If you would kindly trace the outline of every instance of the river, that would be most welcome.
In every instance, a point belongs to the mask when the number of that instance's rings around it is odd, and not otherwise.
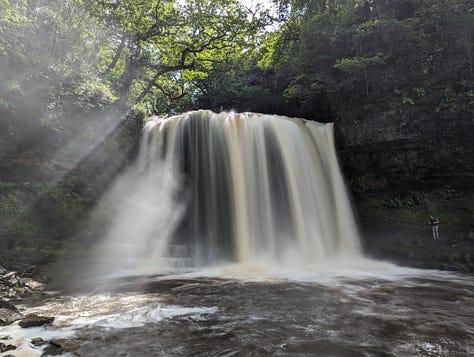
[[[468,356],[474,354],[474,279],[469,275],[430,270],[419,270],[397,267],[388,263],[366,264],[345,270],[270,272],[259,266],[235,266],[189,271],[179,270],[160,275],[125,277],[90,282],[85,293],[56,293],[45,299],[21,308],[27,312],[56,317],[54,324],[47,328],[21,329],[15,326],[0,328],[0,336],[9,335],[15,338],[65,338],[77,340],[80,346],[74,353],[81,356]]]

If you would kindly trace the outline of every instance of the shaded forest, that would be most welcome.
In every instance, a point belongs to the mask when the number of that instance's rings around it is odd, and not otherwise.
[[[401,245],[400,257],[415,249],[412,259],[431,261],[428,266],[473,270],[474,212],[472,179],[474,175],[474,5],[468,0],[297,0],[275,1],[271,7],[258,6],[250,9],[235,0],[194,1],[2,0],[0,4],[0,258],[6,262],[45,263],[66,252],[71,241],[95,238],[81,227],[93,215],[95,204],[115,176],[134,158],[143,122],[151,115],[167,115],[195,109],[248,111],[295,116],[323,122],[335,122],[341,160],[358,208],[368,247],[375,253],[390,256]],[[451,238],[441,255],[420,237],[430,237],[425,217],[431,212],[441,216],[442,230]],[[390,243],[379,237],[390,232]]]

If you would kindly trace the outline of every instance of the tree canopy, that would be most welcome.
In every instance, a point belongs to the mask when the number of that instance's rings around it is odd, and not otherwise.
[[[445,108],[447,102],[459,101],[461,107],[472,109],[473,75],[474,11],[471,3],[461,0],[398,0],[394,1],[370,0],[293,0],[280,2],[280,25],[276,31],[267,34],[262,44],[252,54],[233,58],[215,67],[210,75],[202,80],[203,95],[199,98],[201,105],[215,109],[224,108],[261,111],[300,116],[313,119],[331,121],[347,112],[356,120],[358,114],[363,116],[367,106],[388,106],[387,101],[397,100],[401,108],[430,100],[434,115]],[[260,93],[262,101],[252,101],[255,93]]]
[[[122,111],[138,103],[144,103],[149,112],[179,111],[179,104],[172,108],[171,103],[186,102],[188,106],[194,99],[193,80],[205,78],[215,65],[251,47],[256,33],[265,23],[264,15],[249,17],[249,11],[237,0],[210,1],[206,0],[179,1],[171,0],[110,0],[1,0],[0,5],[0,47],[2,59],[0,66],[0,110],[5,118],[19,122],[23,119],[32,127],[44,125],[61,131],[68,117],[86,114],[91,117],[93,113],[117,108]],[[32,122],[31,117],[39,119]]]
[[[385,102],[387,96],[396,96],[402,106],[414,105],[430,96],[432,88],[443,86],[447,92],[437,96],[435,109],[439,111],[451,100],[472,101],[474,12],[468,2],[461,0],[293,0],[274,1],[276,11],[248,10],[237,0],[195,0],[189,1],[163,0],[1,0],[0,44],[1,54],[0,112],[10,121],[6,129],[17,127],[11,122],[33,117],[41,118],[34,123],[62,131],[68,118],[88,116],[115,108],[121,111],[139,104],[149,112],[164,114],[199,108],[249,110],[301,116],[322,120],[329,120],[356,105],[362,114],[364,106]]]

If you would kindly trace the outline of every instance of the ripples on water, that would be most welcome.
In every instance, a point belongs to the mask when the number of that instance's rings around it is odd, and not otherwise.
[[[73,337],[83,340],[83,345],[76,353],[83,356],[302,356],[466,356],[474,354],[474,283],[471,275],[467,275],[397,268],[389,273],[363,273],[325,274],[299,273],[284,277],[249,273],[245,279],[239,271],[234,269],[155,276],[115,279],[112,285],[85,295],[56,296],[35,306],[24,307],[28,312],[56,316],[56,320],[52,328],[21,329],[14,327],[0,328],[0,336],[7,334],[17,337]]]

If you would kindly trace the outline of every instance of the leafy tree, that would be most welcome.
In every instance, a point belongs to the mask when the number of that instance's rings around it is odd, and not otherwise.
[[[92,55],[98,42],[94,20],[84,15],[82,8],[75,1],[43,0],[28,1],[13,0],[1,2],[0,44],[2,60],[0,62],[0,109],[3,119],[0,124],[6,126],[9,133],[25,143],[32,142],[32,136],[36,135],[41,127],[61,132],[72,112],[93,106],[101,107],[108,105],[113,94],[104,86],[100,84],[95,75],[95,65]]]
[[[214,73],[203,83],[204,98],[200,102],[212,101],[212,107],[229,106],[230,98],[223,98],[222,105],[216,100],[224,95],[220,83],[225,82],[229,88],[272,82],[271,87],[258,84],[265,98],[269,89],[273,101],[265,106],[277,109],[279,113],[306,117],[320,120],[329,117],[351,117],[364,116],[368,108],[394,106],[401,110],[408,105],[432,101],[428,106],[433,110],[437,101],[445,102],[454,96],[460,100],[460,108],[471,108],[469,94],[472,90],[473,77],[472,46],[474,35],[474,14],[467,3],[461,0],[399,0],[390,2],[375,0],[289,0],[279,2],[281,24],[276,31],[267,35],[263,43],[255,49],[253,66],[248,67],[249,59],[241,57],[228,67],[240,70],[237,77],[231,70],[225,78],[222,71]],[[228,92],[238,109],[246,110],[252,106],[246,104],[246,91],[240,92],[234,90]],[[442,94],[439,88],[449,88],[450,95]],[[255,82],[255,73],[261,78]],[[423,95],[419,94],[419,88],[423,88]]]
[[[129,103],[147,101],[154,110],[159,110],[159,104],[167,98],[179,99],[186,95],[191,99],[193,89],[190,83],[197,78],[204,78],[214,65],[246,47],[251,41],[253,35],[263,23],[259,21],[247,21],[247,10],[237,0],[222,0],[218,1],[196,0],[183,3],[167,0],[139,1],[111,1],[83,0],[82,4],[94,16],[109,34],[110,41],[99,56],[102,67],[101,76],[109,81],[117,92],[119,105],[123,106]]]

